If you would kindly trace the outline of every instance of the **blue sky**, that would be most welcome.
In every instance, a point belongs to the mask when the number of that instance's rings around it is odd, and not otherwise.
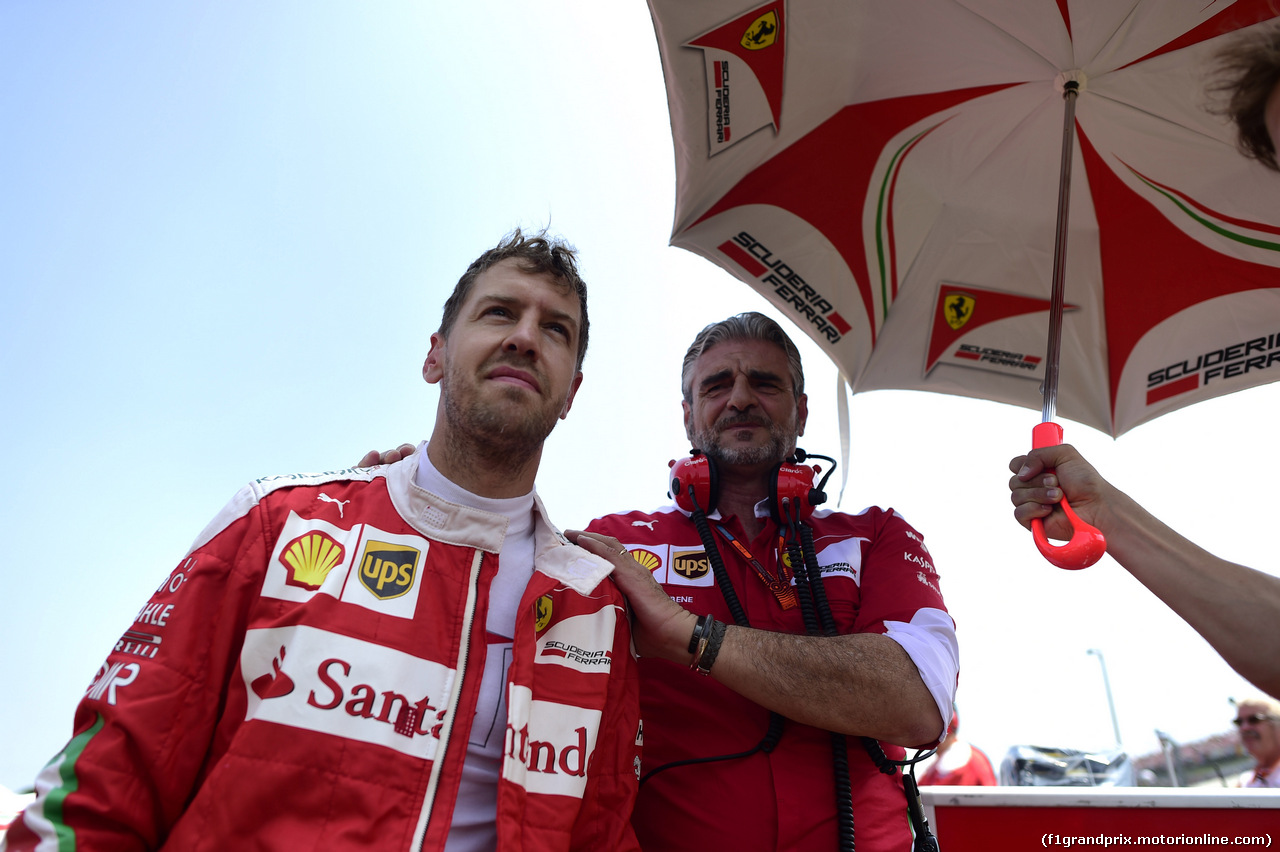
[[[576,407],[549,440],[539,487],[560,526],[576,527],[607,511],[662,503],[667,461],[688,451],[680,420],[678,370],[685,346],[701,325],[742,309],[775,313],[761,298],[704,260],[667,246],[675,195],[671,141],[656,43],[644,3],[563,2],[535,7],[480,0],[450,10],[415,2],[12,3],[0,4],[0,122],[0,431],[11,469],[0,503],[9,522],[0,585],[0,785],[23,787],[69,735],[73,708],[115,640],[207,522],[242,483],[265,474],[342,468],[369,450],[428,435],[437,399],[419,373],[443,300],[468,262],[513,227],[549,227],[578,245],[591,294],[592,342]],[[1086,572],[1064,573],[1043,563],[1008,510],[1005,463],[1027,446],[1036,412],[921,393],[877,392],[852,399],[854,453],[844,509],[893,505],[926,535],[961,635],[964,731],[997,759],[1014,742],[1086,747],[1108,744],[1112,733],[1093,647],[1104,649],[1125,741],[1134,752],[1155,749],[1155,727],[1187,740],[1227,728],[1227,697],[1251,692],[1200,639],[1109,559]],[[1217,553],[1261,568],[1275,563],[1259,526],[1270,514],[1257,496],[1274,463],[1248,448],[1280,401],[1271,386],[1167,416],[1116,441],[1067,422],[1068,436],[1137,498]],[[812,417],[802,447],[838,456],[835,369],[804,340]]]

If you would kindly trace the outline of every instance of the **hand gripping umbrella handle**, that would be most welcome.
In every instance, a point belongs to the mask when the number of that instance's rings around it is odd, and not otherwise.
[[[1064,569],[1074,570],[1086,568],[1098,561],[1106,551],[1106,540],[1101,531],[1081,520],[1072,509],[1064,495],[1059,504],[1065,513],[1073,529],[1072,539],[1062,545],[1053,545],[1044,532],[1043,519],[1032,519],[1033,540],[1041,553],[1050,563]],[[1033,428],[1033,448],[1041,448],[1062,444],[1063,430],[1057,423],[1046,421]]]

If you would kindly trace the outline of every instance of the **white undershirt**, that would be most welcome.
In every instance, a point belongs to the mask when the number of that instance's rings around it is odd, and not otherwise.
[[[505,688],[517,613],[524,592],[532,574],[534,553],[533,492],[517,498],[488,498],[473,494],[443,477],[423,451],[417,472],[415,484],[451,502],[508,517],[509,524],[499,556],[499,570],[490,588],[489,604],[486,618],[487,642],[483,659],[484,668],[476,712],[471,728],[459,791],[445,848],[446,852],[487,852],[496,848],[496,812],[497,786],[501,771],[506,730],[507,710]],[[480,660],[477,648],[472,651],[472,666]]]

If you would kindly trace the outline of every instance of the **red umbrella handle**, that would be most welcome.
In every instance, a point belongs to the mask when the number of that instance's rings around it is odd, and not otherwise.
[[[1041,553],[1050,563],[1064,569],[1074,570],[1086,568],[1098,561],[1106,550],[1106,540],[1101,531],[1081,520],[1071,508],[1065,497],[1059,502],[1074,530],[1071,539],[1063,545],[1053,545],[1045,534],[1042,519],[1032,519],[1033,540]],[[1063,429],[1056,423],[1050,421],[1038,424],[1033,430],[1033,449],[1054,446],[1062,443]]]

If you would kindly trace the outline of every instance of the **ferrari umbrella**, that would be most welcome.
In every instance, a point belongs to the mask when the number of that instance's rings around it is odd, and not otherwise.
[[[672,243],[702,255],[751,285],[791,318],[829,354],[854,392],[884,388],[917,389],[986,398],[1043,410],[1056,243],[1066,298],[1057,327],[1062,357],[1055,404],[1063,416],[1114,435],[1187,404],[1280,379],[1280,178],[1236,152],[1228,123],[1208,109],[1213,56],[1225,38],[1274,17],[1270,0],[1188,3],[1177,0],[890,0],[772,2],[649,0],[665,73],[675,148],[678,193]],[[1064,145],[1071,176],[1061,200],[1066,217],[1057,227]],[[1063,99],[1075,88],[1073,117]]]

